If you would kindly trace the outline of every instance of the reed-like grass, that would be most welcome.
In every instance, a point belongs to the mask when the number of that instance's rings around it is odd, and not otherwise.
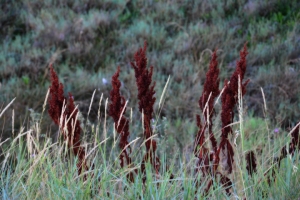
[[[128,182],[127,176],[131,169],[125,168],[120,168],[118,163],[120,151],[117,144],[110,147],[109,155],[106,150],[109,137],[99,141],[95,134],[94,141],[90,141],[92,145],[96,144],[96,150],[90,146],[89,151],[93,151],[93,156],[89,157],[89,161],[94,164],[94,168],[83,173],[88,175],[86,180],[82,179],[82,175],[78,175],[76,166],[77,158],[64,153],[64,147],[60,142],[52,143],[49,139],[42,142],[36,138],[33,129],[26,130],[22,129],[17,135],[17,137],[1,144],[5,158],[1,164],[1,176],[0,181],[1,195],[2,199],[114,199],[134,199],[138,198],[147,199],[192,199],[195,197],[199,199],[204,199],[203,192],[206,187],[203,181],[196,188],[194,169],[194,159],[187,163],[183,163],[183,156],[181,155],[179,160],[169,160],[161,159],[162,168],[168,165],[170,171],[162,171],[159,178],[155,176],[150,172],[152,167],[148,162],[146,173],[146,182],[144,185],[142,174],[136,174],[134,183]],[[273,198],[288,199],[294,199],[299,197],[299,184],[300,178],[299,169],[299,156],[289,157],[283,160],[281,168],[275,170],[276,180],[271,186],[268,185],[267,180],[264,174],[268,169],[276,167],[272,163],[273,155],[278,154],[282,146],[289,141],[288,136],[281,136],[276,139],[286,142],[275,143],[271,148],[270,152],[267,144],[272,143],[271,139],[267,137],[268,134],[259,134],[262,136],[255,140],[245,141],[245,146],[250,146],[257,147],[257,144],[262,142],[266,145],[257,157],[257,173],[250,177],[242,161],[244,154],[241,150],[239,138],[237,139],[236,156],[241,162],[236,162],[233,172],[232,198],[265,199]],[[229,198],[224,191],[225,188],[218,184],[218,182],[214,182],[214,187],[209,191],[208,195],[213,199]],[[135,159],[133,159],[136,168],[139,168],[138,160],[141,159],[141,150],[138,146],[133,149]],[[108,128],[107,133],[112,135],[112,130]],[[170,179],[170,174],[174,174],[174,178]],[[180,165],[175,165],[171,163],[180,163]],[[39,134],[42,134],[41,129]]]

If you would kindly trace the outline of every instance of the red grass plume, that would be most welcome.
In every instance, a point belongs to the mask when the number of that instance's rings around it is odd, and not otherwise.
[[[222,128],[221,141],[218,148],[217,152],[214,158],[214,167],[217,168],[219,161],[219,154],[222,149],[227,156],[227,160],[228,172],[231,173],[232,171],[232,164],[234,161],[233,156],[234,158],[234,152],[233,148],[228,139],[228,135],[233,132],[230,125],[233,121],[234,115],[234,107],[238,101],[239,81],[240,78],[241,86],[241,94],[244,95],[246,91],[246,85],[248,84],[249,80],[243,83],[242,83],[246,70],[246,57],[248,53],[247,50],[246,43],[243,49],[240,53],[240,60],[237,62],[235,71],[234,72],[230,79],[230,82],[226,81],[225,82],[224,90],[221,97],[222,105],[221,118],[222,124]]]
[[[63,106],[66,102],[67,101],[65,97],[64,96],[63,84],[61,83],[59,83],[58,77],[51,64],[50,67],[50,74],[51,84],[50,88],[49,107],[48,112],[50,116],[56,125],[60,125],[60,119]]]
[[[217,150],[217,142],[212,131],[212,125],[213,127],[212,119],[214,111],[214,104],[215,98],[220,94],[219,85],[220,80],[219,77],[219,72],[217,58],[217,49],[212,55],[208,72],[206,74],[206,80],[204,84],[204,88],[201,96],[199,100],[199,106],[202,111],[205,121],[204,125],[201,124],[201,119],[199,115],[197,115],[197,125],[199,129],[195,141],[194,153],[197,158],[198,156],[198,161],[197,165],[198,169],[200,168],[204,174],[210,173],[209,160],[210,160],[209,149],[205,147],[205,131],[208,126],[209,138],[212,144],[213,150],[215,153]]]
[[[232,171],[232,167],[234,152],[233,148],[228,139],[228,135],[233,132],[230,125],[233,121],[234,115],[234,107],[238,101],[239,89],[239,79],[242,81],[244,77],[246,69],[246,63],[247,49],[245,44],[243,49],[240,53],[240,60],[237,62],[235,71],[231,77],[230,82],[226,81],[221,98],[222,106],[221,116],[222,128],[221,140],[217,148],[217,142],[212,131],[212,115],[214,111],[213,104],[215,99],[220,93],[218,88],[219,84],[219,69],[217,68],[216,51],[213,55],[210,64],[210,68],[206,76],[206,80],[203,93],[199,101],[199,105],[203,112],[206,121],[204,127],[201,125],[200,116],[197,116],[197,123],[200,130],[199,130],[197,138],[198,146],[200,150],[198,157],[201,162],[201,159],[204,165],[212,165],[208,162],[213,161],[211,172],[209,167],[204,167],[204,171],[213,177],[208,183],[204,193],[207,193],[218,175],[220,178],[221,184],[225,187],[226,193],[230,195],[230,190],[232,183],[230,179],[217,170],[218,169],[220,158],[220,152],[222,151],[226,161],[224,168],[228,171],[229,175]],[[208,125],[208,128],[213,150],[209,157],[202,158],[204,153],[208,154],[208,148],[203,148],[205,139],[204,134],[205,129]],[[241,92],[243,96],[246,92],[245,88],[249,80],[242,84],[241,85]]]
[[[109,106],[109,114],[114,120],[115,124],[115,128],[120,135],[119,149],[120,148],[121,149],[121,153],[119,157],[120,159],[120,166],[123,168],[125,165],[125,161],[129,167],[132,163],[131,159],[129,155],[131,153],[131,149],[128,142],[129,134],[130,136],[129,129],[129,121],[124,117],[123,113],[125,113],[126,109],[126,102],[124,97],[120,95],[120,91],[121,83],[118,78],[119,76],[120,71],[120,67],[119,66],[116,72],[112,77],[112,87],[113,87],[110,93],[110,98],[111,102]],[[133,173],[128,174],[128,178],[132,183],[134,180]]]
[[[78,161],[77,166],[79,176],[83,170],[88,170],[88,167],[86,163],[85,156],[85,149],[80,146],[81,140],[80,141],[81,130],[80,123],[77,119],[77,115],[78,111],[74,104],[73,96],[69,92],[69,97],[68,99],[64,97],[64,92],[62,83],[60,83],[57,75],[51,64],[50,67],[50,76],[51,82],[49,100],[49,107],[48,112],[54,123],[58,125],[62,132],[65,141],[67,141],[68,147],[73,150],[74,155],[78,157]],[[63,109],[65,111],[62,113]],[[69,98],[69,103],[68,101]]]
[[[143,120],[144,130],[144,136],[146,148],[146,154],[144,157],[142,164],[142,171],[145,171],[145,162],[149,160],[157,173],[159,172],[160,164],[160,160],[156,157],[155,153],[157,146],[156,141],[151,138],[153,134],[151,126],[151,122],[153,111],[153,106],[155,102],[156,98],[154,97],[155,91],[154,92],[155,83],[152,84],[153,65],[150,68],[150,70],[147,69],[147,59],[146,55],[147,43],[144,43],[144,48],[140,48],[134,55],[135,62],[131,62],[131,65],[135,72],[136,83],[138,88],[139,110],[143,114],[144,122]]]

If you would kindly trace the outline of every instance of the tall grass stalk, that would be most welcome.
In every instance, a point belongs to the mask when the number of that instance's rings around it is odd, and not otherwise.
[[[246,199],[248,199],[247,196],[246,185],[245,181],[246,171],[245,154],[245,148],[244,144],[245,140],[244,136],[245,136],[243,124],[244,123],[243,116],[243,100],[242,91],[241,78],[239,74],[238,79],[238,105],[239,123],[239,129],[238,133],[241,137],[241,152],[237,157],[239,162],[237,162],[237,164],[239,169],[242,185],[243,183],[243,193],[245,193],[241,196],[244,196],[245,194]]]
[[[270,130],[268,126],[267,115],[267,110],[268,112],[267,107],[264,91],[262,87],[261,88],[260,87],[263,99],[263,103],[264,107],[263,111],[265,119],[265,123],[268,131],[267,130],[268,134],[268,138],[271,138],[270,134]],[[269,152],[268,152],[271,156],[271,143],[269,139],[268,142],[268,148]],[[273,157],[275,157],[274,152],[272,156]]]
[[[103,93],[101,93],[101,95],[98,105],[97,118],[97,122],[96,126],[95,135],[94,146],[96,146],[96,143],[101,140],[100,133],[101,117],[101,106],[103,98]]]

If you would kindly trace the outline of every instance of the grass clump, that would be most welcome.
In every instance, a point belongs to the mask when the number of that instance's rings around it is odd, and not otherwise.
[[[2,199],[42,198],[51,199],[71,198],[76,199],[120,199],[153,198],[157,199],[176,198],[182,199],[229,198],[250,198],[259,199],[279,197],[287,199],[300,196],[297,188],[299,177],[299,122],[288,132],[277,128],[272,130],[270,121],[254,117],[245,117],[243,97],[246,93],[246,87],[249,81],[242,82],[246,72],[247,45],[240,53],[240,60],[236,62],[236,67],[229,81],[225,81],[223,89],[219,89],[220,73],[217,57],[217,50],[213,52],[203,89],[198,104],[202,112],[197,118],[197,124],[193,122],[185,125],[183,120],[170,121],[167,116],[161,117],[165,101],[170,88],[168,79],[159,99],[157,112],[153,106],[158,96],[155,97],[155,84],[152,84],[153,67],[147,68],[146,45],[135,53],[135,61],[131,63],[135,73],[138,107],[129,108],[125,97],[121,95],[122,85],[119,68],[112,78],[112,88],[109,99],[103,100],[103,93],[98,103],[97,120],[94,124],[81,116],[71,94],[68,99],[64,96],[64,88],[51,64],[50,69],[51,85],[40,114],[31,111],[31,122],[28,128],[22,127],[14,137],[1,142],[2,155],[0,184]],[[169,147],[160,146],[170,139],[176,139],[169,136],[169,129],[179,132],[182,125],[187,127],[182,131],[189,131],[197,134],[189,139],[190,145],[183,144],[181,148],[176,142],[171,142],[173,154],[168,154],[163,150]],[[49,102],[48,111],[51,118],[58,127],[58,136],[56,140],[42,127],[47,101]],[[1,110],[0,120],[15,102],[13,101]],[[96,93],[96,89],[92,95],[86,117],[88,119]],[[133,109],[140,110],[140,117],[134,117]],[[264,97],[264,113],[267,118],[267,102]],[[129,118],[126,111],[130,110]],[[276,134],[281,130],[283,134]],[[178,155],[173,153],[179,150]]]

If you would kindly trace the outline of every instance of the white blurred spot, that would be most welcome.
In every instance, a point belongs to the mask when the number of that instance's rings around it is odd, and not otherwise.
[[[103,78],[102,79],[102,82],[105,86],[108,82],[107,79]]]

